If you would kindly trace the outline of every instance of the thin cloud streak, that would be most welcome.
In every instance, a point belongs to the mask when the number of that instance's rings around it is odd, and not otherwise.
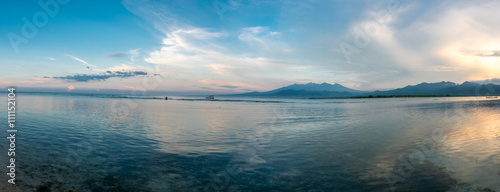
[[[88,67],[97,67],[97,66],[89,64],[89,63],[77,57],[70,55],[65,55],[73,59],[82,63],[88,68],[91,69]]]

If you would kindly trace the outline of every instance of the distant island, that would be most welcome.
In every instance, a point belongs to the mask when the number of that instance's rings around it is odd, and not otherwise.
[[[443,82],[431,83],[423,83],[416,85],[410,85],[400,88],[384,91],[362,91],[351,89],[336,83],[335,84],[323,83],[319,84],[315,83],[299,84],[295,84],[265,92],[252,92],[240,94],[233,94],[228,96],[268,97],[299,98],[309,98],[313,99],[332,98],[377,98],[400,97],[434,97],[457,96],[500,96],[500,85],[494,84],[483,84],[467,81],[461,84],[447,81],[441,81]]]

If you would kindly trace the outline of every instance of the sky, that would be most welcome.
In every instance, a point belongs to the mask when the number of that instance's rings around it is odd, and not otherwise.
[[[116,89],[137,91],[158,91],[204,93],[238,93],[254,91],[266,91],[296,83],[338,83],[350,88],[361,90],[386,90],[424,82],[452,81],[459,83],[466,81],[487,81],[500,77],[500,0],[481,1],[453,0],[435,1],[397,0],[295,0],[129,0],[117,1],[77,0],[20,0],[2,2],[0,14],[0,89],[10,86],[67,89],[67,91]]]

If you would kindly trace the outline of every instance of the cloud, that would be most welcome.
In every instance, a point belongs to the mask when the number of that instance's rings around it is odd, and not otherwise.
[[[123,65],[112,67],[107,69],[106,71],[133,71],[138,69],[135,67],[124,64],[121,64]]]
[[[246,84],[238,88],[242,89],[266,90],[280,85],[274,85],[268,82],[277,83],[276,79],[295,74],[308,75],[312,73],[302,71],[308,67],[298,62],[291,62],[287,61],[287,57],[283,57],[284,59],[269,57],[259,54],[255,56],[246,54],[246,51],[242,52],[243,48],[235,49],[223,42],[224,38],[231,38],[238,37],[239,34],[228,34],[220,32],[211,32],[205,29],[199,28],[191,28],[187,29],[178,29],[166,34],[166,36],[162,41],[163,46],[159,49],[150,52],[149,56],[145,58],[146,62],[160,65],[162,70],[167,71],[175,71],[186,75],[182,76],[189,81],[200,79],[215,79],[221,82],[231,80],[231,81]],[[246,42],[241,42],[245,48],[265,50],[262,47],[270,47],[265,44],[275,44],[272,40],[260,42],[258,46],[254,48]],[[264,33],[263,27],[255,27],[252,32]],[[275,72],[280,70],[280,74]],[[251,32],[252,28],[247,30]]]
[[[431,66],[425,69],[428,69],[426,70],[433,71],[437,71],[441,72],[448,71],[459,71],[460,69],[456,67],[448,66]]]
[[[41,80],[38,78],[34,78],[34,80],[28,81],[6,81],[0,80],[0,84],[17,84],[15,85],[20,84],[42,84],[46,83],[45,81]]]
[[[131,59],[129,60],[135,61],[135,59],[138,55],[139,57],[139,49],[134,49],[127,52],[118,52],[110,53],[104,56],[114,58],[124,58],[128,57]]]
[[[477,56],[482,57],[500,57],[500,51],[496,50],[494,51],[485,51],[482,53],[477,54]]]
[[[166,38],[162,40],[163,47],[158,50],[153,50],[145,60],[147,62],[155,64],[170,65],[182,67],[194,67],[202,64],[206,64],[205,58],[214,58],[221,54],[214,50],[223,48],[209,41],[215,38],[222,36],[222,33],[212,32],[199,28],[193,28],[191,29],[178,29],[166,34]]]
[[[306,25],[313,23],[319,26],[298,26],[288,21],[301,14],[290,9],[289,3],[277,2],[261,2],[272,9],[278,9],[280,13],[276,21],[286,21],[280,26],[272,25],[251,25],[247,22],[243,22],[236,27],[218,23],[198,23],[185,17],[179,17],[173,7],[181,5],[167,6],[163,4],[143,4],[132,1],[124,1],[124,5],[128,10],[149,22],[157,29],[164,34],[161,47],[152,50],[143,58],[145,62],[159,65],[162,71],[172,71],[183,74],[182,78],[188,86],[196,86],[202,79],[212,79],[221,82],[234,82],[246,84],[239,89],[250,89],[262,91],[271,89],[291,83],[303,83],[299,79],[316,79],[321,82],[328,81],[333,82],[348,78],[355,79],[335,72],[335,70],[342,69],[333,63],[340,59],[334,57],[330,49],[325,49],[302,35],[315,27],[323,27],[322,22],[312,21],[300,23]],[[266,17],[269,12],[260,10],[250,3],[250,5],[245,4],[240,11],[227,20],[242,21],[247,17],[240,14],[254,11],[262,17]],[[320,14],[327,13],[327,16],[333,16],[329,10]],[[329,44],[322,39],[319,43]],[[324,15],[320,15],[317,19],[323,19]],[[216,84],[224,87],[227,84]],[[328,36],[336,36],[329,32]],[[192,9],[188,5],[187,10]]]
[[[238,35],[238,39],[247,43],[252,44],[265,44],[266,42],[266,38],[270,37],[271,36],[276,36],[280,34],[279,32],[270,31],[268,27],[258,26],[256,27],[251,27],[243,28],[241,33]]]
[[[72,85],[68,87],[67,91],[71,91],[75,89],[76,88]]]
[[[450,1],[440,2],[439,5],[432,6],[419,2],[401,2],[394,13],[390,13],[387,6],[374,6],[366,11],[366,17],[354,22],[342,41],[347,42],[356,47],[357,52],[352,54],[352,63],[340,67],[363,74],[356,79],[368,80],[364,87],[371,86],[394,87],[400,84],[412,84],[424,81],[463,81],[489,78],[500,75],[500,68],[495,58],[499,56],[500,42],[497,35],[500,27],[493,18],[497,17],[499,12],[499,2],[493,2],[481,1],[472,3],[467,1]],[[389,12],[388,19],[374,17],[370,12],[385,12]],[[400,74],[391,74],[387,69],[400,70]],[[355,45],[357,39],[359,46]],[[367,75],[375,71],[375,74]]]
[[[45,78],[60,79],[65,80],[70,82],[74,81],[78,82],[99,81],[104,81],[110,78],[116,77],[121,78],[128,78],[138,76],[147,76],[148,74],[147,72],[139,71],[131,71],[127,72],[119,71],[108,71],[104,73],[94,74],[81,74],[64,76],[56,77],[43,77]]]
[[[127,86],[122,86],[122,87],[127,89],[138,90],[145,91],[148,90],[142,87]]]
[[[211,89],[221,89],[219,88],[228,89],[236,89],[245,88],[252,89],[254,90],[260,88],[257,86],[253,85],[244,83],[229,81],[224,81],[212,79],[204,79],[199,81],[200,84],[204,85],[204,87],[207,87]]]
[[[89,64],[89,63],[77,57],[70,55],[66,55],[69,57],[84,64],[85,65],[87,69],[91,70],[91,67],[97,67],[97,66]]]
[[[128,53],[120,52],[114,52],[116,53],[111,53],[106,55],[106,57],[111,57],[120,58],[127,57],[128,55]]]
[[[471,81],[473,82],[483,84],[500,84],[500,78],[496,78],[492,79],[477,81]]]
[[[222,85],[224,86],[218,86],[221,87],[225,88],[234,89],[239,88],[239,86],[235,86],[225,85],[226,86]]]
[[[246,84],[239,89],[267,90],[284,85],[283,79],[301,76],[310,78],[320,76],[327,76],[325,70],[315,69],[319,71],[309,70],[315,68],[310,66],[306,66],[299,60],[292,60],[293,54],[282,50],[289,49],[286,45],[275,41],[276,39],[269,38],[273,32],[263,27],[255,27],[242,30],[242,33],[231,34],[220,32],[212,32],[206,29],[191,27],[187,29],[181,29],[177,28],[173,31],[166,34],[166,36],[162,41],[163,47],[152,51],[145,59],[146,62],[160,65],[163,71],[175,71],[182,74],[184,79],[188,81],[194,81],[204,79],[212,79],[222,81],[231,81]],[[258,35],[261,40],[258,44],[250,44],[246,41],[248,37],[242,37],[241,34],[246,32]],[[239,38],[245,39],[232,44],[224,43],[229,39]]]
[[[414,1],[400,1],[387,0],[378,2],[359,1],[348,3],[337,1],[285,1],[259,2],[269,8],[264,11],[255,9],[256,5],[250,2],[238,8],[237,12],[228,12],[223,23],[216,16],[215,21],[209,15],[217,15],[210,9],[197,10],[185,2],[175,4],[150,2],[124,1],[125,7],[133,13],[143,18],[162,33],[160,46],[143,57],[145,62],[157,65],[160,70],[183,74],[175,77],[179,81],[186,82],[184,86],[203,87],[213,89],[226,89],[233,85],[235,89],[267,90],[291,83],[320,82],[338,82],[348,86],[366,90],[394,88],[408,84],[415,84],[424,81],[465,81],[500,75],[500,68],[497,60],[500,48],[496,33],[500,30],[495,19],[498,14],[498,2],[479,1],[474,3],[463,0],[439,2],[436,6]],[[351,62],[347,62],[338,45],[344,42],[357,47]],[[197,13],[189,16],[181,15],[179,9]],[[252,20],[256,18],[269,21],[256,23]],[[228,82],[241,83],[241,85],[226,84]],[[214,82],[209,84],[203,82],[208,79]],[[273,11],[280,14],[268,14]],[[200,15],[206,16],[199,19]],[[466,49],[474,51],[462,51]]]

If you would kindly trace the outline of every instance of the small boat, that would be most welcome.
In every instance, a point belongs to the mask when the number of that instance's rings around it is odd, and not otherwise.
[[[486,96],[486,98],[497,98],[497,96]]]
[[[206,96],[206,99],[209,100],[214,100],[214,98],[215,100],[214,95],[213,95]]]

